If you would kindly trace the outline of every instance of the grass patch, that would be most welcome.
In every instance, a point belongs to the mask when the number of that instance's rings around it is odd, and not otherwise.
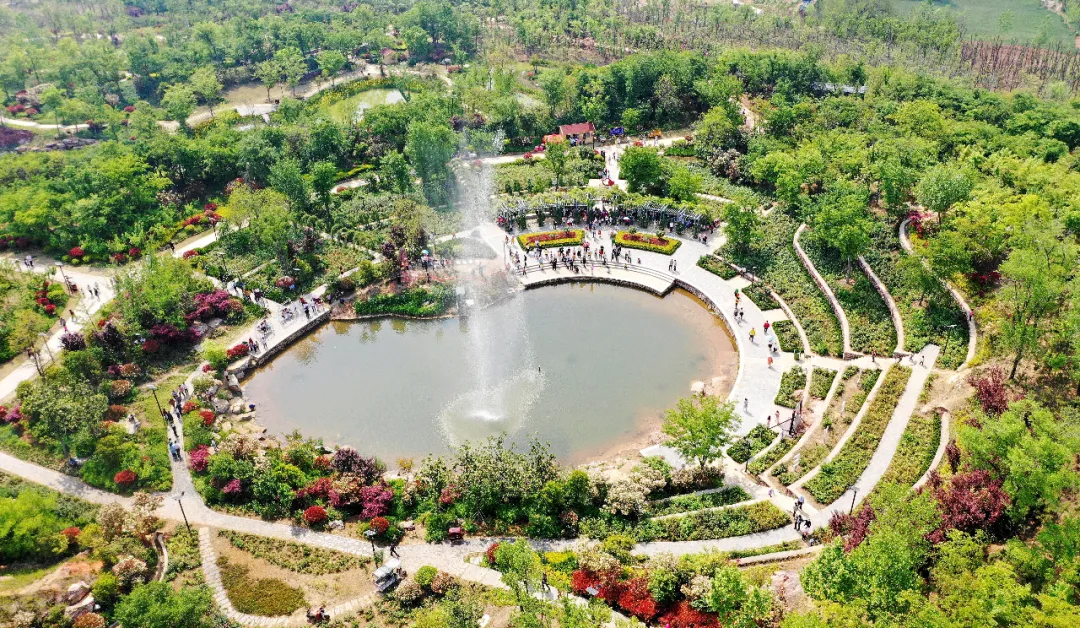
[[[793,219],[780,211],[773,211],[763,226],[763,238],[760,245],[748,251],[741,251],[733,246],[726,245],[719,251],[722,256],[760,276],[783,298],[799,321],[807,335],[812,350],[821,356],[841,356],[843,345],[839,324],[828,300],[820,291],[795,254],[792,243],[797,225]]]
[[[941,416],[936,412],[931,415],[913,415],[910,420],[901,439],[897,450],[879,484],[894,483],[906,486],[912,486],[926,472],[933,460],[940,442],[941,426]]]
[[[747,468],[748,472],[753,475],[759,475],[768,469],[790,451],[798,441],[798,438],[792,437],[783,437],[779,442],[760,457],[750,462]]]
[[[294,542],[223,530],[218,534],[225,538],[235,547],[279,567],[299,573],[317,576],[338,573],[359,568],[370,562],[370,558],[314,547]]]
[[[827,395],[838,372],[825,368],[815,367],[812,373],[810,393],[811,398],[823,400]]]
[[[728,448],[727,455],[733,460],[738,463],[744,463],[757,453],[770,445],[777,438],[777,433],[770,429],[762,425],[757,425],[744,437]]]
[[[199,549],[197,536],[188,533],[187,528],[178,528],[167,540],[166,545],[169,557],[169,565],[165,576],[166,580],[172,580],[185,572],[199,568],[201,564],[201,557]]]
[[[615,241],[617,245],[632,249],[637,249],[654,252],[666,255],[672,255],[681,245],[681,241],[677,239],[664,237],[654,234],[638,232],[619,231],[616,236]]]
[[[768,287],[760,282],[755,282],[745,287],[741,292],[754,303],[760,310],[765,311],[776,309],[780,309],[780,304],[772,295]]]
[[[715,492],[696,495],[688,495],[676,497],[662,501],[652,502],[649,511],[650,516],[659,516],[703,510],[710,508],[726,506],[751,499],[750,495],[743,488],[736,486],[730,486]]]
[[[820,473],[804,486],[822,504],[831,504],[856,482],[869,463],[892,416],[911,374],[911,369],[899,365],[890,370],[886,379],[855,432],[837,456],[830,462],[822,466]]]
[[[772,323],[772,328],[782,351],[787,352],[801,351],[802,347],[801,339],[793,322],[789,320],[782,320]]]
[[[734,269],[720,258],[714,255],[704,255],[699,258],[697,265],[713,274],[718,276],[722,279],[727,280],[731,279],[739,275]]]
[[[392,314],[421,317],[439,315],[450,309],[454,300],[454,293],[452,287],[440,284],[427,288],[415,288],[392,294],[383,294],[375,295],[364,301],[358,301],[353,305],[357,315],[369,315]]]
[[[306,602],[302,591],[280,580],[267,578],[257,579],[251,577],[247,566],[230,563],[225,557],[219,557],[218,562],[223,585],[230,600],[235,609],[242,613],[268,617],[288,615],[305,606]]]
[[[1038,0],[950,0],[943,3],[936,2],[932,5],[948,12],[963,25],[967,34],[977,39],[992,40],[1000,38],[1008,42],[1014,41],[1027,44],[1035,43],[1044,32],[1047,38],[1045,45],[1059,44],[1067,50],[1074,47],[1074,34],[1060,16],[1054,14]],[[897,13],[904,16],[927,4],[922,0],[896,0],[890,4]],[[1013,16],[1007,33],[1001,33],[1000,18],[1007,10]]]
[[[846,264],[836,250],[814,237],[804,237],[801,243],[808,256],[834,293],[848,319],[853,350],[865,353],[875,352],[879,355],[889,355],[896,346],[896,332],[887,304],[856,263]]]
[[[581,245],[584,239],[584,230],[570,230],[564,230],[539,232],[524,234],[519,234],[516,238],[518,243],[521,248],[528,250],[538,247],[545,248],[576,246]]]
[[[797,406],[799,399],[796,392],[805,389],[806,385],[806,372],[801,366],[796,366],[783,374],[779,390],[774,401],[775,404],[784,407],[793,409]]]

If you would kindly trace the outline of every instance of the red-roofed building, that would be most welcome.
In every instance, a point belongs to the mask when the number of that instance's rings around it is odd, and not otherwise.
[[[577,144],[583,143],[592,139],[595,134],[595,128],[592,122],[584,122],[575,124],[561,125],[559,128],[559,133],[564,136],[571,139],[577,139]]]

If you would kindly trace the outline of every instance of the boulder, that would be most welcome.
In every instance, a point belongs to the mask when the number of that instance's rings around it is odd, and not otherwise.
[[[84,599],[89,594],[91,589],[88,583],[84,581],[78,581],[70,586],[63,597],[63,602],[68,605],[76,604]]]
[[[220,318],[212,318],[206,323],[210,329],[215,329],[223,324],[223,320]]]
[[[218,424],[221,432],[227,432],[233,429],[232,423],[229,421],[219,421]]]
[[[342,520],[333,520],[329,522],[328,527],[331,530],[337,530],[344,529],[345,525]]]
[[[230,403],[225,400],[214,398],[212,404],[214,411],[218,414],[222,414],[228,412],[230,408]]]
[[[705,387],[705,383],[701,381],[696,381],[692,383],[690,389],[692,394],[699,395],[704,393]]]
[[[245,412],[247,405],[244,399],[240,397],[231,400],[229,404],[229,410],[230,414],[237,415],[243,414]]]
[[[70,605],[65,608],[64,614],[68,619],[73,620],[86,613],[91,612],[95,609],[96,604],[93,595],[88,595],[76,604]]]

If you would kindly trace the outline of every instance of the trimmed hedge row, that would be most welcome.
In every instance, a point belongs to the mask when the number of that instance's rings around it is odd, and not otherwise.
[[[791,450],[798,441],[798,438],[790,437],[785,437],[770,450],[760,457],[752,461],[748,466],[748,472],[753,475],[759,475],[768,469]]]
[[[772,323],[772,328],[782,351],[788,352],[803,351],[802,342],[794,323],[789,320],[783,320]]]
[[[666,255],[672,255],[681,245],[681,241],[674,238],[662,238],[654,234],[639,232],[632,233],[624,231],[619,231],[616,236],[615,241],[616,244],[627,248],[644,250],[658,253]]]
[[[715,492],[696,495],[688,495],[676,497],[663,501],[654,502],[650,503],[649,514],[654,517],[687,512],[698,511],[711,508],[729,505],[750,500],[752,496],[739,486],[730,486]]]
[[[704,255],[699,258],[697,265],[715,275],[719,276],[721,279],[728,280],[736,277],[738,273],[729,265],[716,255]]]
[[[791,517],[768,500],[751,504],[716,510],[697,511],[684,516],[659,520],[651,519],[636,521],[608,516],[593,517],[582,519],[579,528],[581,536],[594,539],[605,539],[614,534],[626,534],[639,542],[705,540],[726,538],[770,530],[785,526],[791,522]]]
[[[343,572],[361,567],[371,561],[368,557],[361,557],[336,551],[318,548],[294,542],[224,530],[218,533],[234,546],[274,565],[294,572],[312,575],[323,575]]]
[[[738,463],[743,463],[750,459],[753,455],[766,448],[774,441],[777,436],[776,432],[762,425],[757,425],[744,437],[728,448],[727,455],[734,461]]]
[[[910,487],[926,472],[933,460],[940,441],[942,421],[940,415],[935,412],[931,415],[913,415],[901,439],[897,450],[879,485],[886,483],[895,483]]]
[[[908,367],[896,366],[891,369],[873,402],[852,436],[847,442],[836,458],[822,466],[819,474],[803,486],[822,504],[830,504],[836,500],[856,482],[869,463],[890,420],[912,372]]]
[[[797,406],[799,399],[795,393],[806,388],[806,371],[801,366],[796,366],[783,374],[779,390],[774,401],[775,404],[784,407],[793,409]]]
[[[748,284],[741,292],[763,311],[766,311],[780,308],[780,304],[772,295],[769,288],[764,284],[760,282]]]

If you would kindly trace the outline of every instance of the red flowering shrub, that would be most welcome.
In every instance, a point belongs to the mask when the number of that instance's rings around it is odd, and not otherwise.
[[[189,259],[193,257],[200,255],[197,249],[192,249],[184,252],[181,256],[185,259]]]
[[[362,510],[360,516],[365,519],[382,516],[388,512],[390,503],[393,497],[393,492],[389,487],[384,484],[379,485],[365,486],[360,490],[360,497],[362,504]]]
[[[124,113],[132,113],[135,111],[135,107],[131,105],[128,105],[123,108]]]
[[[996,416],[1007,410],[1010,402],[1014,400],[1007,387],[1007,377],[1003,368],[993,367],[969,376],[968,381],[975,389],[976,397],[984,411],[988,414]]]
[[[247,356],[251,348],[245,343],[240,343],[227,350],[227,357],[231,360],[235,360]]]
[[[330,471],[332,467],[331,457],[325,455],[321,455],[316,457],[313,461],[313,467],[318,470],[326,472]]]
[[[660,616],[658,621],[659,625],[669,628],[719,628],[718,616],[694,609],[686,600],[678,602],[671,610]]]
[[[28,116],[33,116],[38,114],[39,110],[38,109],[33,107],[28,107],[30,108],[25,109],[25,114]]]
[[[308,508],[303,512],[303,518],[305,522],[312,526],[316,526],[324,524],[328,518],[327,511],[323,507],[315,505]]]
[[[51,303],[44,306],[44,310],[47,315],[54,315],[56,311],[56,306]]]
[[[186,414],[191,412],[199,408],[200,406],[198,402],[194,400],[189,400],[184,402],[182,406],[182,413]]]
[[[71,248],[68,253],[70,257],[75,258],[81,258],[86,254],[83,248],[78,246],[74,246],[76,247]]]
[[[205,426],[209,427],[213,424],[215,417],[214,412],[208,409],[204,409],[199,412],[199,416],[200,416]]]
[[[114,482],[121,487],[125,488],[131,486],[136,480],[136,475],[133,471],[126,469],[116,473],[114,476]]]
[[[930,534],[929,539],[934,543],[944,542],[948,530],[957,529],[967,532],[988,528],[997,522],[1009,504],[1010,499],[1003,489],[1000,481],[994,479],[986,470],[974,470],[952,476],[947,484],[936,471],[931,474],[928,484],[933,496],[939,505],[942,516],[942,526]]]
[[[494,566],[496,563],[496,553],[499,546],[499,542],[494,542],[489,546],[485,552],[485,557],[489,565]]]
[[[594,588],[599,589],[601,582],[598,575],[590,571],[580,569],[574,571],[572,575],[572,588],[575,593],[581,595],[589,595],[588,588]]]
[[[658,613],[658,606],[648,589],[648,579],[644,577],[636,577],[626,583],[618,598],[619,607],[644,621],[649,621]]]
[[[35,302],[39,305],[44,306],[50,304],[50,303],[49,299],[43,296],[40,296],[35,299]]]
[[[82,530],[78,527],[73,526],[64,529],[61,532],[62,535],[67,538],[70,543],[75,543]]]
[[[154,339],[148,339],[142,343],[141,348],[143,352],[149,354],[153,354],[157,352],[160,348],[160,342]]]
[[[214,367],[211,364],[207,363],[202,366],[202,371],[205,373],[209,373],[215,371]]]
[[[374,517],[370,523],[370,528],[376,532],[379,535],[385,534],[389,529],[390,525],[389,521],[383,517]]]
[[[829,522],[830,530],[834,533],[845,537],[844,551],[850,552],[861,544],[869,532],[869,527],[876,518],[876,514],[869,504],[864,503],[859,513],[851,515],[835,511]]]
[[[131,258],[138,258],[141,254],[141,249],[137,247],[133,247],[129,249],[128,254]]]
[[[307,486],[296,491],[296,497],[299,499],[311,498],[320,499],[327,499],[333,487],[333,482],[330,478],[324,477],[316,480]]]
[[[188,458],[189,468],[193,471],[198,472],[202,472],[207,469],[210,455],[209,448],[205,445],[201,445],[196,448],[188,451]]]
[[[439,497],[439,503],[443,506],[448,506],[453,504],[460,495],[460,491],[455,487],[451,485],[441,490]]]
[[[242,482],[238,479],[232,479],[224,486],[222,490],[225,494],[230,495],[234,495],[239,494],[242,490]]]
[[[203,207],[204,211],[209,212],[215,212],[218,207],[217,203],[211,202],[207,202]]]
[[[6,420],[9,412],[9,408],[4,405],[0,405],[0,420]]]
[[[127,408],[122,405],[114,404],[109,406],[106,415],[107,419],[115,422],[125,417],[127,413]]]

